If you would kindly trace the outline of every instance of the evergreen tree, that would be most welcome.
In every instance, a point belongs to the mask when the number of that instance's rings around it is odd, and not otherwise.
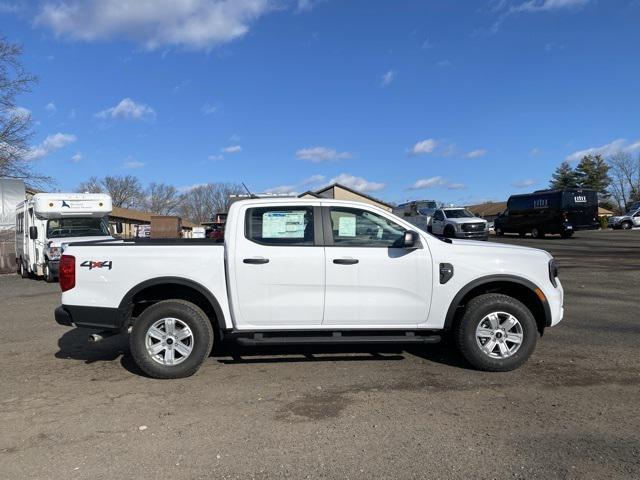
[[[594,189],[601,195],[605,197],[609,196],[608,190],[611,180],[608,174],[609,166],[601,155],[585,155],[575,169],[575,173],[577,184],[582,187]]]
[[[575,171],[571,168],[570,164],[566,160],[556,169],[552,176],[550,183],[550,188],[555,189],[569,188],[577,186],[577,179]]]

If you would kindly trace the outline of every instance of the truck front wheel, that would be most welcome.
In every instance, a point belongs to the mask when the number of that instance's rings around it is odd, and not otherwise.
[[[485,294],[477,297],[468,302],[464,314],[456,326],[454,333],[457,346],[464,357],[472,366],[480,370],[491,371],[508,371],[516,369],[524,363],[534,351],[538,334],[535,319],[527,307],[515,298],[501,294]]]
[[[153,378],[164,379],[183,378],[193,375],[209,355],[212,349],[214,338],[213,328],[206,314],[195,304],[181,300],[165,300],[150,306],[135,320],[130,337],[130,349],[135,362],[143,372]]]

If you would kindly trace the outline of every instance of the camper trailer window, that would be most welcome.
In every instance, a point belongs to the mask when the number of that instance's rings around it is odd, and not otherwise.
[[[77,237],[98,236],[109,236],[109,232],[106,220],[102,218],[60,218],[49,220],[47,224],[47,238]]]

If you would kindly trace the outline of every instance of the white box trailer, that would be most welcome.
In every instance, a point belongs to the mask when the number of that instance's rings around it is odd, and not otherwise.
[[[111,196],[104,194],[72,193],[38,193],[30,199],[20,203],[16,208],[16,254],[19,270],[23,278],[31,275],[44,276],[47,281],[54,281],[58,274],[58,265],[64,244],[81,241],[89,241],[113,239],[108,227],[108,216],[112,210]]]

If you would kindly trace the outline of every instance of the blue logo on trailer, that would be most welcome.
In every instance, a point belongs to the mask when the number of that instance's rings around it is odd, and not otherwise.
[[[65,201],[63,199],[61,208],[68,207],[66,208],[71,208],[69,204]]]

